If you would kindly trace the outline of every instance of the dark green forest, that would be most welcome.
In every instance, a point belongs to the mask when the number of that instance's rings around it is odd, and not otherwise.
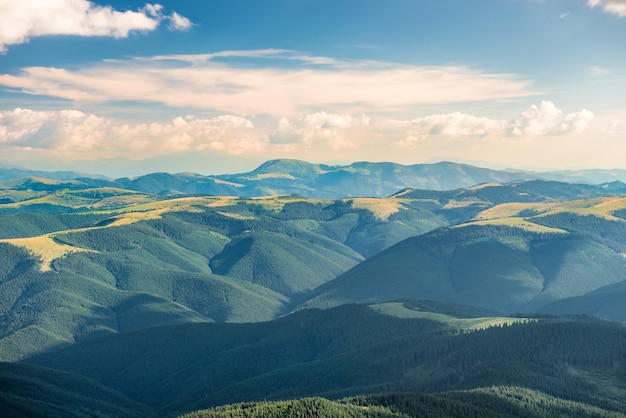
[[[288,401],[246,403],[224,406],[185,414],[182,418],[294,418],[298,417],[347,418],[405,418],[425,416],[429,417],[450,418],[462,417],[475,418],[526,417],[530,418],[557,417],[621,417],[621,413],[553,397],[540,392],[518,387],[504,387],[500,386],[462,391],[441,392],[433,394],[397,393],[361,396],[332,401],[321,398],[305,398]]]
[[[533,389],[556,397],[624,413],[626,402],[626,330],[622,324],[590,318],[511,318],[511,325],[499,325],[476,331],[460,331],[444,322],[428,319],[410,319],[387,315],[363,305],[345,305],[329,310],[307,310],[270,322],[254,324],[187,324],[120,334],[75,344],[65,349],[31,358],[27,362],[84,376],[114,388],[126,396],[164,413],[182,412],[233,402],[287,399],[308,396],[321,396],[331,399],[366,393],[409,391],[430,393],[493,386],[518,386]]]

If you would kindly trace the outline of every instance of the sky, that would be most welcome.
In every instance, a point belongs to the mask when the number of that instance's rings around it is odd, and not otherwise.
[[[345,164],[357,161],[389,161],[405,164],[457,161],[485,167],[539,170],[626,167],[626,0],[246,0],[160,1],[0,0],[0,164],[48,170],[75,170],[104,174],[114,177],[160,171],[216,174],[246,171],[269,159],[292,158],[327,164]]]

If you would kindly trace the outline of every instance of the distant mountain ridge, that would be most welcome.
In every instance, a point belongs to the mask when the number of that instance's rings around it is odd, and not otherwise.
[[[90,177],[102,179],[106,179],[106,177],[101,175],[84,173],[73,171],[56,171],[34,170],[12,167],[0,166],[0,180],[10,180],[28,177],[38,177],[57,180],[70,180],[85,177]]]
[[[44,177],[61,180],[77,179],[76,188],[113,187],[153,194],[171,195],[184,194],[204,194],[254,197],[258,196],[295,194],[305,197],[331,199],[347,197],[386,197],[407,188],[429,190],[453,190],[488,183],[510,183],[515,181],[546,180],[592,184],[608,183],[607,188],[618,191],[626,189],[626,170],[586,170],[537,173],[511,170],[496,170],[449,162],[426,164],[404,165],[388,162],[356,162],[349,165],[335,165],[315,164],[304,161],[287,159],[268,160],[253,171],[243,173],[205,176],[192,173],[173,174],[162,172],[152,173],[136,177],[111,180],[72,172],[45,172],[16,169],[0,169],[0,181],[26,177]],[[10,188],[0,182],[0,189]]]

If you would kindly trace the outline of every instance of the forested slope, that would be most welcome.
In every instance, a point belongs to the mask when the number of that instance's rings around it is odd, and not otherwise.
[[[626,344],[626,331],[622,325],[588,318],[515,319],[484,329],[459,331],[451,316],[414,317],[380,313],[375,307],[345,305],[334,309],[305,311],[266,323],[246,324],[185,324],[112,335],[91,341],[80,342],[57,352],[46,354],[27,360],[36,364],[59,369],[91,378],[163,413],[177,413],[233,402],[319,396],[334,398],[366,393],[403,391],[436,392],[500,385],[523,386],[558,397],[623,412],[626,398],[624,375]],[[425,314],[420,304],[405,304],[405,311]]]
[[[473,225],[460,228],[448,228],[406,240],[371,258],[316,290],[317,295],[304,305],[308,306],[327,307],[349,302],[379,302],[406,297],[449,301],[485,307],[507,312],[533,311],[552,301],[583,295],[605,286],[623,281],[626,276],[626,260],[612,248],[588,235],[548,231],[536,232],[510,226],[490,225]]]

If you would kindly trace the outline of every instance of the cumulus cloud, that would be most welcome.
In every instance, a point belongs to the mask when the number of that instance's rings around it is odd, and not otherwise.
[[[398,128],[405,127],[414,139],[423,139],[429,136],[438,135],[442,135],[452,137],[461,137],[484,136],[503,132],[507,122],[483,117],[479,117],[458,112],[446,114],[439,114],[418,118],[408,121],[393,121],[389,124]]]
[[[280,118],[277,128],[272,134],[272,142],[280,144],[303,144],[308,147],[323,145],[334,150],[357,147],[358,143],[354,141],[359,137],[363,140],[367,134],[366,129],[370,124],[370,118],[364,115],[357,117],[345,114],[335,114],[323,112],[318,112],[293,120]]]
[[[142,8],[136,11],[118,11],[109,6],[101,6],[87,0],[0,0],[0,52],[6,52],[7,46],[27,42],[31,38],[41,36],[54,35],[98,36],[127,37],[131,31],[150,31],[155,29],[162,21],[166,21],[169,29],[173,30],[185,30],[191,27],[191,21],[175,12],[167,16],[162,6],[157,4],[147,4]]]
[[[616,15],[620,17],[626,17],[626,0],[587,0],[587,4],[592,8],[599,7],[604,11],[608,13]]]
[[[106,102],[114,100],[146,101],[177,107],[208,109],[231,114],[268,114],[280,117],[294,117],[316,111],[344,112],[347,107],[353,112],[362,112],[408,110],[417,105],[503,100],[537,94],[527,82],[509,74],[492,74],[461,66],[416,66],[377,62],[341,62],[327,57],[310,57],[291,51],[262,50],[258,51],[227,51],[213,54],[168,56],[122,60],[111,60],[80,69],[70,69],[43,67],[27,67],[17,74],[0,74],[0,85],[31,94],[51,96],[79,102]],[[247,57],[246,66],[231,58]],[[289,60],[289,65],[283,65],[280,60]]]
[[[232,115],[204,118],[193,116],[178,116],[167,122],[135,123],[74,110],[40,111],[19,108],[9,111],[0,111],[0,150],[38,152],[70,158],[132,156],[136,158],[144,158],[176,152],[193,152],[207,150],[222,154],[261,155],[274,158],[278,155],[300,156],[304,154],[333,159],[342,151],[349,151],[353,158],[358,158],[355,153],[369,152],[370,158],[388,154],[390,149],[413,149],[422,144],[448,143],[463,144],[519,141],[506,140],[507,136],[528,138],[582,133],[594,116],[587,109],[567,114],[550,102],[546,101],[530,107],[512,120],[496,119],[457,112],[431,115],[405,120],[326,112],[314,112],[300,117],[262,118],[254,119]]]
[[[421,141],[434,137],[463,138],[482,137],[532,137],[554,135],[562,135],[570,133],[581,133],[587,126],[593,117],[593,113],[587,110],[566,114],[553,103],[549,101],[542,101],[539,106],[533,105],[523,112],[516,118],[509,121],[476,116],[458,112],[432,115],[411,120],[391,120],[382,124],[381,128],[399,139],[395,141],[392,145],[402,148],[410,147]]]
[[[582,132],[594,116],[592,112],[585,109],[578,112],[572,113],[566,115],[550,101],[542,101],[539,106],[533,105],[510,123],[509,129],[512,136],[529,136],[552,135],[571,133],[578,133]]]
[[[0,112],[0,147],[27,150],[45,150],[75,158],[91,154],[95,156],[115,156],[132,154],[142,158],[166,153],[212,149],[231,154],[261,151],[266,148],[268,141],[266,135],[256,131],[252,121],[238,116],[226,115],[206,119],[189,116],[174,118],[170,123],[130,123],[73,110],[49,111],[38,111],[17,108],[11,111]]]

